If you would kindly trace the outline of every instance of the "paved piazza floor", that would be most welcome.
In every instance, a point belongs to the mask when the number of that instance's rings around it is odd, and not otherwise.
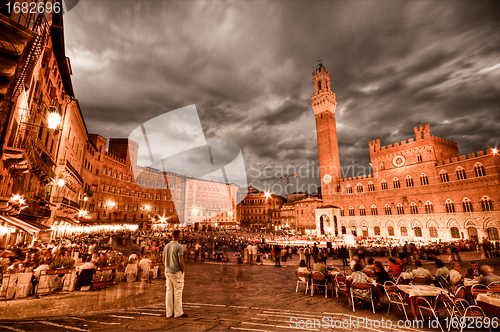
[[[357,308],[355,314],[348,305],[344,294],[337,298],[331,295],[325,300],[324,295],[316,294],[312,297],[301,292],[295,293],[295,267],[297,263],[297,254],[287,267],[277,268],[269,262],[263,266],[243,265],[244,288],[236,289],[235,276],[237,267],[234,263],[188,263],[185,281],[184,308],[187,318],[165,318],[165,280],[154,280],[152,284],[141,282],[128,283],[124,282],[99,291],[58,293],[36,299],[30,298],[0,302],[0,331],[158,331],[162,330],[185,331],[274,331],[297,330],[300,322],[303,331],[410,331],[423,330],[417,326],[397,327],[397,321],[405,317],[396,307],[391,307],[391,314],[387,318],[387,299],[383,301],[384,308],[373,315],[368,303],[364,308]],[[477,258],[476,253],[466,253],[462,255],[464,269],[468,264],[468,260]],[[499,269],[500,259],[479,262],[493,264]],[[222,281],[223,264],[225,264],[228,281]],[[435,272],[432,262],[424,262],[424,266]],[[372,325],[364,324],[363,319],[378,320]],[[323,326],[312,326],[313,319],[321,321]],[[385,325],[378,325],[383,318]],[[425,331],[430,329],[425,324]],[[361,321],[359,326],[354,322]]]

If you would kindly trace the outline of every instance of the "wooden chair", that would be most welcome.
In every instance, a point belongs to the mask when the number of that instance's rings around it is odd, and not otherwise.
[[[339,297],[338,295],[339,291],[344,293],[347,291],[346,280],[346,275],[340,273],[336,275],[334,279],[334,285],[335,293],[337,298]]]
[[[491,282],[488,286],[488,288],[489,288],[491,292],[496,293],[500,293],[500,282],[496,281],[495,282]]]
[[[425,320],[421,310],[425,310],[430,312],[438,322],[439,328],[440,326],[441,331],[445,332],[444,331],[439,321],[438,317],[436,313],[436,307],[439,302],[438,299],[440,296],[438,295],[435,300],[435,302],[433,306],[425,297],[420,297],[420,296],[416,298],[416,306],[421,317],[423,322]]]
[[[367,297],[369,297],[372,305],[373,313],[375,313],[375,307],[373,299],[371,286],[369,283],[365,283],[353,282],[350,287],[351,299],[352,309],[353,307],[353,312],[355,312],[355,298],[362,300],[364,302]],[[355,294],[355,290],[358,290],[367,291],[366,293],[367,295],[362,297],[358,295]]]
[[[388,317],[390,312],[390,307],[392,303],[396,304],[398,308],[404,312],[407,321],[409,319],[408,318],[405,306],[406,306],[410,305],[405,301],[404,301],[400,294],[398,290],[397,285],[390,281],[386,281],[384,284],[384,289],[388,298],[389,302],[388,311]]]
[[[314,294],[314,286],[324,287],[325,297],[326,299],[327,297],[327,281],[326,276],[322,273],[318,271],[314,271],[311,275],[311,296],[315,295]]]
[[[423,275],[415,275],[413,279],[413,285],[428,285],[430,284],[430,280],[427,276]]]
[[[309,276],[304,274],[303,272],[296,271],[297,281],[296,288],[296,292],[298,292],[299,286],[299,284],[305,284],[305,292],[306,294],[309,287]],[[304,281],[305,280],[307,281]]]
[[[485,293],[489,292],[489,287],[481,284],[476,284],[471,287],[471,294],[475,304],[477,305],[476,298],[479,293]]]

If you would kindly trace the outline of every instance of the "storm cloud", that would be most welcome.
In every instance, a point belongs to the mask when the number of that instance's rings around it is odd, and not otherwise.
[[[310,106],[310,96],[313,92],[312,73],[319,57],[331,75],[331,87],[338,101],[336,116],[342,166],[369,166],[368,141],[379,138],[384,146],[413,136],[413,126],[430,123],[432,134],[458,142],[462,155],[499,145],[500,119],[500,3],[496,1],[155,1],[82,1],[64,17],[66,50],[72,65],[75,94],[79,100],[88,129],[105,137],[127,137],[134,128],[159,115],[195,103],[207,142],[231,142],[240,146],[247,168],[282,167],[318,164],[314,113]]]

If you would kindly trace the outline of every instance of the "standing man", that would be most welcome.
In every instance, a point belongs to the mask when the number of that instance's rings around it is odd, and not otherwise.
[[[184,284],[184,273],[185,269],[183,251],[183,247],[178,241],[180,237],[180,230],[174,230],[172,236],[173,240],[168,244],[165,247],[163,254],[167,287],[166,296],[166,317],[168,318],[174,316],[175,318],[188,316],[183,312],[182,305],[182,295]]]

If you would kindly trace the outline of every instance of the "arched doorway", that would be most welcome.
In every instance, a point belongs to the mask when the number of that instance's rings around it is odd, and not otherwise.
[[[469,240],[474,242],[478,242],[478,235],[477,228],[473,227],[468,227],[467,230],[469,238]]]

